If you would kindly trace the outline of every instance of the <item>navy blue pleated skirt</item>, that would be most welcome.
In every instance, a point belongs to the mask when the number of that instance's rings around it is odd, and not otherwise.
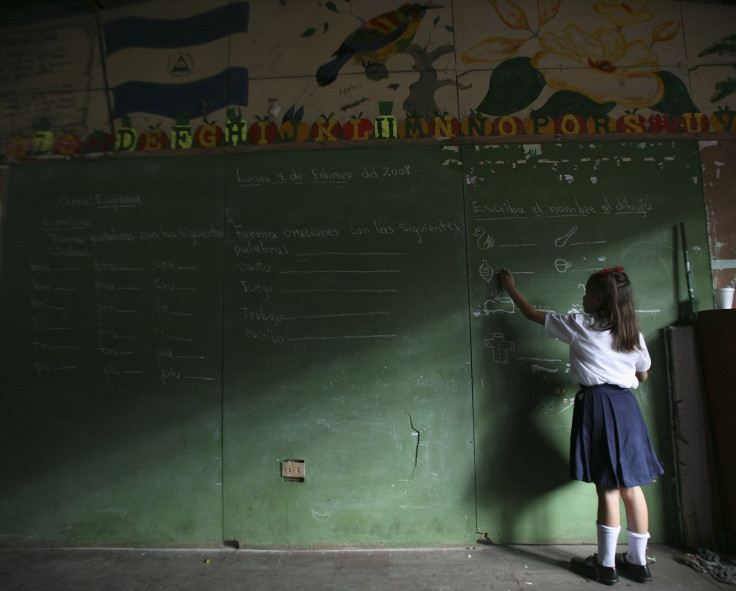
[[[648,484],[665,472],[653,448],[637,399],[629,389],[606,384],[592,387],[582,387],[576,397],[573,415],[570,448],[570,479],[594,483],[606,488],[626,488]]]

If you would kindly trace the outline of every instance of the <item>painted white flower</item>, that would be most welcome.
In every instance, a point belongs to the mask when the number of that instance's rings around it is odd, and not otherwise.
[[[646,0],[631,0],[627,2],[614,2],[602,1],[596,2],[593,6],[594,10],[609,17],[613,23],[620,27],[624,27],[636,23],[644,22],[654,17],[653,13],[648,9]]]
[[[543,73],[547,84],[555,90],[568,90],[578,92],[597,102],[614,101],[629,109],[648,107],[661,101],[664,91],[664,84],[656,73],[659,69],[658,56],[641,39],[629,44],[618,29],[598,29],[592,36],[576,25],[571,24],[565,27],[562,36],[550,33],[543,35],[540,42],[543,49],[532,58],[532,64]]]

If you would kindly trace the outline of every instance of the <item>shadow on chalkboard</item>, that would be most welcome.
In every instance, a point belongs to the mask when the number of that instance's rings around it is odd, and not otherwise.
[[[571,406],[561,406],[563,397],[573,398],[575,389],[567,373],[536,372],[530,365],[528,359],[511,357],[508,364],[489,364],[481,370],[483,383],[495,384],[485,398],[477,397],[476,416],[482,417],[477,435],[479,441],[492,442],[494,447],[477,454],[476,495],[480,515],[488,514],[490,523],[479,520],[479,528],[487,527],[493,532],[488,534],[494,543],[514,543],[530,535],[539,540],[544,539],[554,528],[554,518],[546,519],[536,511],[540,500],[556,490],[569,484],[569,459],[568,455],[569,423],[572,411]],[[510,319],[509,332],[517,335],[520,343],[533,343],[543,336],[527,325],[521,325]],[[530,523],[527,514],[534,510],[534,532],[529,532],[526,524],[520,532],[519,522]]]

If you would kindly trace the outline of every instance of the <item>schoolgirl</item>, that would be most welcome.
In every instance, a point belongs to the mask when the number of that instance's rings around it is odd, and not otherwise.
[[[537,309],[517,290],[512,273],[507,268],[499,273],[500,283],[526,318],[543,325],[547,335],[569,344],[572,378],[579,387],[574,406],[570,444],[570,479],[594,483],[598,497],[597,524],[598,553],[583,559],[573,558],[571,565],[574,572],[607,585],[618,582],[618,572],[640,583],[653,580],[645,555],[649,536],[648,509],[642,487],[664,472],[655,453],[638,403],[631,390],[647,379],[651,360],[636,317],[633,287],[623,267],[612,267],[593,273],[587,281],[583,301],[584,314],[551,314]],[[627,520],[628,552],[617,554],[616,549],[621,526],[619,498],[623,500]]]

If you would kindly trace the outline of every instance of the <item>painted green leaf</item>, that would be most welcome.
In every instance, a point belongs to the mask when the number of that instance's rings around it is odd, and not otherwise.
[[[702,57],[715,54],[721,55],[736,55],[736,33],[724,37],[719,41],[713,44],[699,53],[698,56]]]
[[[661,101],[650,108],[658,112],[676,116],[680,116],[686,113],[693,113],[699,111],[691,99],[686,86],[679,77],[670,72],[665,71],[661,71],[656,73],[663,81],[665,89],[663,97]]]
[[[591,117],[599,117],[604,116],[616,106],[616,102],[599,103],[577,92],[564,90],[555,92],[540,109],[532,112],[532,115],[542,117],[548,116],[554,120],[563,115],[568,114],[580,115],[584,118]]]
[[[314,28],[308,28],[300,35],[303,37],[309,37],[313,35],[315,33],[316,29]]]
[[[494,69],[490,78],[488,91],[485,97],[476,110],[485,114],[502,116],[517,112],[525,108],[537,98],[545,86],[545,80],[541,72],[532,66],[530,57],[517,57],[502,62],[498,67]]]
[[[715,84],[715,91],[713,95],[710,100],[713,104],[732,94],[736,94],[736,79],[728,77],[726,80],[720,81]]]
[[[325,6],[326,6],[327,9],[334,12],[338,12],[338,10],[334,2],[329,1],[331,2],[326,2]]]

